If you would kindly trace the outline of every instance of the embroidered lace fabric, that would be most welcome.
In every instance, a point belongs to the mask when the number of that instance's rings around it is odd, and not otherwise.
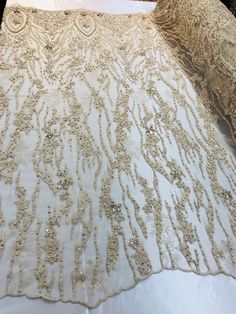
[[[235,158],[218,129],[216,117],[207,106],[208,100],[198,93],[176,59],[157,22],[157,11],[150,14],[114,15],[81,10],[52,12],[20,7],[6,9],[0,35],[0,238],[0,296],[11,295],[23,295],[53,300],[77,302],[93,307],[114,294],[132,287],[141,280],[165,269],[178,269],[203,275],[223,273],[236,278],[236,205]]]
[[[216,0],[192,0],[188,1],[182,0],[159,0],[156,12],[156,23],[160,28],[162,33],[172,48],[173,53],[184,69],[202,97],[208,100],[208,106],[217,114],[221,130],[225,132],[230,142],[235,145],[236,141],[236,19],[220,1]]]

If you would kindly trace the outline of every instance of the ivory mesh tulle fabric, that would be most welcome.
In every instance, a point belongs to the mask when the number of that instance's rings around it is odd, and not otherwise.
[[[158,6],[156,10],[156,22],[165,38],[172,47],[172,52],[185,70],[201,96],[208,100],[208,105],[217,115],[221,126],[221,130],[228,134],[228,138],[232,143],[236,144],[236,19],[220,1],[216,0],[192,0],[188,1],[182,0],[158,0]]]
[[[81,10],[52,12],[20,7],[6,9],[0,39],[0,195],[1,199],[0,224],[0,295],[23,295],[48,299],[77,302],[94,308],[103,300],[123,290],[131,288],[138,282],[154,273],[167,269],[178,269],[203,275],[223,273],[236,278],[236,242],[235,157],[217,128],[216,118],[194,88],[178,63],[156,22],[156,11],[150,14],[114,15]]]

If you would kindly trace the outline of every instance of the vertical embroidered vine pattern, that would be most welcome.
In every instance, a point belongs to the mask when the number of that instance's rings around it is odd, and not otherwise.
[[[223,143],[216,125],[216,119],[204,104],[173,57],[171,51],[155,25],[155,14],[114,15],[85,11],[71,11],[49,12],[28,8],[7,8],[5,14],[0,35],[0,276],[0,295],[26,295],[32,297],[40,296],[46,299],[79,302],[93,307],[110,296],[135,285],[138,281],[164,269],[177,269],[204,274],[222,273],[236,277],[236,242],[235,157]]]

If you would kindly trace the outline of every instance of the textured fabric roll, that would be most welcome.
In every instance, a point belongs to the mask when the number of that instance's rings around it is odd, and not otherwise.
[[[196,85],[203,97],[209,99],[209,105],[221,118],[221,123],[224,123],[224,127],[228,127],[231,140],[235,143],[236,117],[236,20],[223,4],[217,0],[191,0],[187,1],[183,0],[159,0],[156,12],[156,22],[159,26],[164,36],[173,48],[173,52]]]

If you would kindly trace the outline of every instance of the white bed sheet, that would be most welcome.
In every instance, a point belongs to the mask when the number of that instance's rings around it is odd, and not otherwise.
[[[131,289],[109,299],[103,303],[96,309],[89,309],[81,305],[68,303],[56,302],[50,302],[39,299],[31,300],[24,297],[6,297],[0,301],[0,314],[43,314],[121,314],[210,314],[236,314],[236,281],[229,277],[222,275],[202,277],[191,273],[186,273],[178,271],[165,271],[159,274],[154,275],[138,284],[135,288]],[[126,13],[149,12],[154,9],[155,3],[121,0],[54,0],[45,0],[40,2],[36,0],[8,0],[7,5],[19,4],[23,6],[35,7],[48,10],[58,10],[84,8],[111,13]]]
[[[56,10],[77,9],[82,8],[109,13],[130,13],[147,12],[151,12],[155,8],[156,4],[155,2],[130,1],[128,0],[45,0],[41,1],[35,0],[8,0],[6,5],[12,5],[19,4],[23,6],[35,7],[47,10]]]

